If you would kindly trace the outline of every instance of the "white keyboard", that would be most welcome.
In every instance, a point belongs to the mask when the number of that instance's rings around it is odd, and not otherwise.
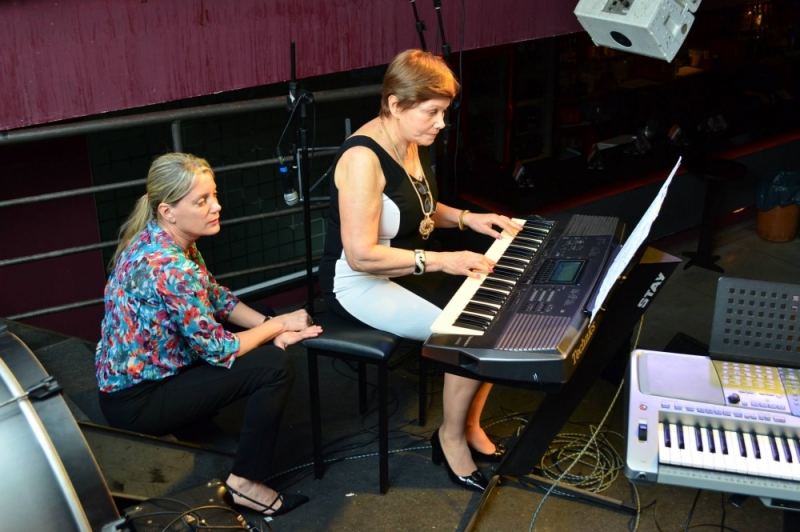
[[[516,279],[524,270],[546,236],[548,223],[544,221],[533,222],[522,219],[512,219],[526,228],[515,237],[503,230],[501,240],[496,240],[485,253],[486,257],[498,264],[493,274],[485,275],[480,279],[467,278],[439,316],[431,326],[431,333],[462,335],[481,335],[495,317],[503,302],[514,287]]]
[[[794,407],[794,398],[798,394],[796,369],[713,360],[706,356],[636,350],[631,355],[627,376],[628,392],[626,458],[625,475],[634,482],[666,484],[728,492],[760,497],[769,505],[783,501],[800,502],[800,419]],[[772,383],[747,382],[749,374],[772,376]]]

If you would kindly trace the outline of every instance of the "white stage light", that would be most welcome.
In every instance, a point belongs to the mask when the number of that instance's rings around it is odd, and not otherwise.
[[[581,24],[591,37],[595,45],[608,47],[665,60],[669,62],[674,58],[692,26],[694,19],[693,13],[699,6],[702,0],[580,0],[574,12]]]

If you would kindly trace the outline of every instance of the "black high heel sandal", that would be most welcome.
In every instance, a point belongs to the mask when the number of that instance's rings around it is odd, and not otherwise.
[[[223,483],[230,494],[231,494],[247,500],[263,508],[261,511],[242,505],[236,503],[231,501],[233,505],[247,511],[256,512],[268,517],[273,517],[283,515],[306,503],[310,500],[307,496],[300,494],[285,494],[278,491],[276,498],[268,505],[259,502],[230,487],[227,483]],[[278,501],[282,501],[280,507],[274,510],[274,506]],[[271,511],[273,513],[266,513]]]
[[[452,469],[447,461],[442,448],[437,429],[433,434],[431,438],[432,454],[432,462],[437,466],[444,463],[448,476],[453,483],[461,487],[478,492],[483,493],[488,485],[488,481],[479,470],[475,470],[470,476],[466,477],[457,475]]]
[[[486,454],[479,451],[470,446],[469,447],[471,455],[474,461],[486,463],[497,463],[501,462],[505,454],[506,450],[502,444],[495,444],[496,450],[492,453]]]

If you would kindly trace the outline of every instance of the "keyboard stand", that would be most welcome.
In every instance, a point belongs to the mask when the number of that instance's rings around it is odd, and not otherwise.
[[[549,392],[531,417],[517,440],[509,447],[465,528],[465,532],[471,532],[492,492],[498,485],[501,477],[524,477],[526,483],[541,483],[540,479],[531,474],[555,438],[563,428],[597,378],[613,360],[620,356],[629,356],[629,347],[623,344],[645,311],[682,259],[648,247],[639,261],[631,268],[624,281],[618,284],[609,295],[605,309],[596,315],[595,322],[596,330],[571,378],[562,385],[525,385],[525,387]],[[635,515],[636,510],[633,506],[607,497],[567,486],[558,486],[564,492],[581,492],[581,499]],[[475,378],[458,367],[441,364],[444,371]],[[646,299],[645,308],[638,307]],[[515,386],[523,385],[516,381]],[[546,483],[551,481],[542,479]]]

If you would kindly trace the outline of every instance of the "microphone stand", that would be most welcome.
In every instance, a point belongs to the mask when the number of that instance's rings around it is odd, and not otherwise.
[[[442,132],[442,162],[439,173],[441,180],[443,192],[449,195],[452,194],[451,199],[455,201],[457,194],[457,190],[450,183],[449,137],[451,128],[450,117],[451,110],[447,109],[444,118],[445,126]],[[434,7],[436,11],[437,15],[439,29],[442,39],[442,51],[445,63],[450,67],[451,65],[451,47],[446,40],[441,11],[441,0],[433,0]],[[451,107],[454,109],[458,107],[458,96],[452,102]]]
[[[306,125],[307,119],[307,105],[315,103],[313,94],[302,89],[297,93],[295,42],[292,40],[290,49],[291,57],[291,71],[290,92],[287,98],[287,109],[291,112],[293,108],[299,106],[300,116],[300,125],[296,132],[298,143],[298,148],[296,152],[296,159],[298,171],[298,178],[302,204],[305,250],[305,258],[307,281],[307,312],[313,316],[314,312],[314,305],[315,285],[313,277],[312,256],[310,192],[310,176],[309,163],[310,159]]]
[[[315,285],[313,277],[311,229],[310,188],[310,176],[309,163],[310,159],[306,127],[307,113],[306,105],[314,103],[314,97],[312,93],[301,90],[299,95],[300,115],[300,126],[297,131],[297,135],[299,142],[298,178],[302,196],[302,202],[305,248],[305,256],[307,280],[307,312],[313,316],[314,312],[314,305]]]
[[[421,48],[423,51],[427,51],[426,44],[424,36],[424,32],[426,28],[425,22],[420,20],[417,9],[416,5],[415,0],[410,0],[412,6],[415,19],[416,23],[416,29],[418,33],[421,43]]]

